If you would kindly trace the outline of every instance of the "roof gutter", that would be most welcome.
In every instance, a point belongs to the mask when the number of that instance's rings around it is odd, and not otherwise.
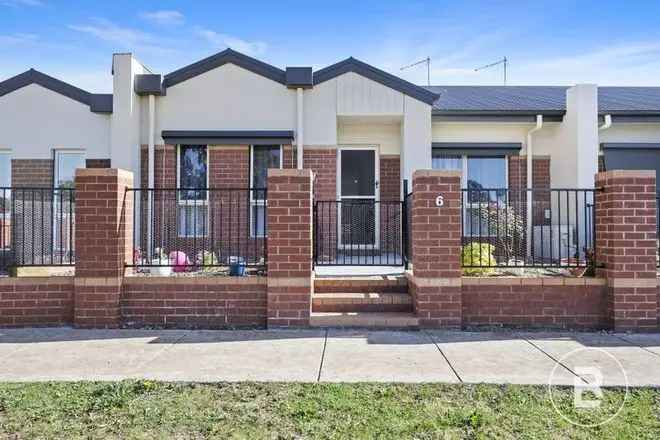
[[[535,127],[528,131],[526,142],[526,163],[527,167],[526,172],[527,188],[531,190],[533,186],[533,149],[532,134],[540,130],[543,126],[543,115],[540,114],[536,116],[536,123]],[[527,256],[531,256],[531,247],[532,241],[528,237],[532,237],[533,229],[532,221],[531,221],[533,213],[532,208],[532,194],[528,194],[526,207],[527,209]]]

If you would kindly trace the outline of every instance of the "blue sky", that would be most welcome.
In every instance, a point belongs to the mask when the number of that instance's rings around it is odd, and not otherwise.
[[[431,84],[502,84],[502,70],[497,68],[474,73],[474,68],[505,56],[509,57],[509,84],[529,85],[540,84],[566,85],[581,82],[591,82],[603,85],[660,85],[660,1],[470,1],[411,1],[363,0],[319,2],[303,1],[113,1],[0,0],[0,80],[33,67],[93,92],[111,92],[110,62],[112,52],[131,52],[155,72],[166,73],[230,46],[235,49],[278,66],[309,65],[320,68],[351,55],[422,85],[426,82],[426,68],[420,67],[400,72],[400,66],[431,56]]]

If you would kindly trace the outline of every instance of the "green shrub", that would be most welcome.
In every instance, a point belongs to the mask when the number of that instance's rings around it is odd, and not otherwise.
[[[466,275],[482,275],[490,273],[494,270],[490,267],[486,267],[496,262],[493,254],[495,246],[489,243],[471,242],[463,247],[461,257],[463,266],[487,266],[482,268],[476,267],[464,267],[462,272]]]
[[[201,266],[203,271],[210,271],[218,269],[212,266],[216,266],[220,263],[214,252],[204,250],[198,253],[197,259],[198,265]]]

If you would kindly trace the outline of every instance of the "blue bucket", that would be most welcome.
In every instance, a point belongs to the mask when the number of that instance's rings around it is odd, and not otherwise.
[[[229,274],[231,276],[245,276],[245,271],[246,267],[244,258],[233,256],[229,258],[229,265],[230,269]]]

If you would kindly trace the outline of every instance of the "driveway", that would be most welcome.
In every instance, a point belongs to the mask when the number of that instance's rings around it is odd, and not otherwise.
[[[554,384],[572,385],[577,380],[590,381],[582,372],[597,368],[605,386],[660,386],[660,334],[550,333],[492,332],[314,330],[242,331],[126,330],[82,330],[67,328],[43,328],[39,329],[0,329],[0,381],[99,380],[144,379],[175,381],[390,382],[505,383],[548,385],[551,376]]]

